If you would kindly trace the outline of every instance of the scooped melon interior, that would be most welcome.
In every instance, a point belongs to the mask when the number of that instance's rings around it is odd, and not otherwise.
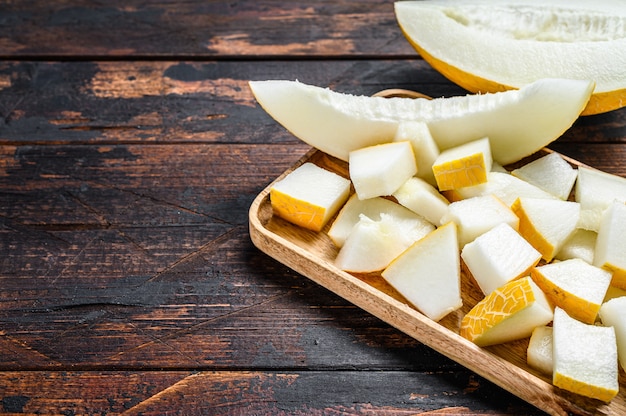
[[[517,0],[505,3],[495,0],[461,0],[453,2],[438,0],[396,2],[395,7],[397,20],[407,40],[431,66],[452,81],[471,92],[495,92],[519,88],[540,78],[551,77],[592,80],[596,83],[596,88],[582,115],[602,113],[626,106],[626,2],[604,0],[589,2],[578,0],[557,0],[549,2],[533,0]]]

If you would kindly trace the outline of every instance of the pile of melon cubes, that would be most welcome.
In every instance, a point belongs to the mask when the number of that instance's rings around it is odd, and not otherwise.
[[[436,321],[462,306],[461,261],[485,296],[461,320],[460,335],[482,347],[530,337],[527,355],[528,365],[552,378],[554,386],[606,402],[619,393],[619,365],[626,367],[626,179],[584,166],[574,167],[556,153],[551,152],[509,171],[492,159],[488,137],[441,151],[437,148],[425,122],[401,122],[392,142],[351,151],[348,162],[349,179],[307,162],[270,187],[270,199],[274,214],[299,226],[327,234],[338,249],[335,266],[350,273],[378,273],[421,313]]]

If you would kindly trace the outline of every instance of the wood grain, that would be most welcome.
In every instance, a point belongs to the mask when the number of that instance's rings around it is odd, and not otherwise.
[[[393,2],[379,0],[345,1],[286,2],[269,0],[229,2],[163,1],[147,3],[139,1],[114,1],[101,3],[86,1],[56,1],[43,4],[32,0],[15,2],[5,0],[0,3],[3,19],[0,29],[0,44],[3,55],[45,58],[50,57],[143,57],[186,56],[227,59],[232,57],[329,56],[392,56],[402,54],[416,55],[399,31],[393,10]]]
[[[351,414],[394,415],[442,413],[471,415],[542,414],[539,410],[259,251],[250,240],[247,215],[254,198],[274,179],[310,150],[259,108],[246,85],[249,80],[291,79],[367,96],[386,88],[408,88],[434,96],[452,96],[466,93],[429,67],[406,42],[395,22],[393,3],[380,0],[295,2],[269,0],[226,2],[212,1],[106,2],[54,0],[47,2],[0,0],[0,345],[0,413],[19,414]],[[580,119],[553,147],[591,165],[626,176],[626,111]]]

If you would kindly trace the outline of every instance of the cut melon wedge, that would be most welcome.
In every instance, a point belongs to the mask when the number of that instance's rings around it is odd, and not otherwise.
[[[528,275],[533,267],[537,265],[541,258],[541,254],[535,249],[507,223],[501,223],[464,246],[461,253],[461,257],[465,263],[484,294],[488,294],[512,280]]]
[[[449,223],[436,229],[420,240],[415,243],[392,262],[382,273],[383,278],[388,282],[413,305],[432,320],[437,321],[462,306],[461,288],[460,265],[456,228],[455,224]]]
[[[546,375],[552,376],[553,370],[553,327],[545,325],[536,327],[532,332],[527,349],[527,363],[533,368],[538,370],[542,373]]]
[[[482,94],[432,99],[390,98],[350,95],[294,81],[276,80],[249,82],[251,89],[258,102],[267,113],[303,142],[347,162],[350,151],[394,140],[399,123],[410,121],[424,121],[428,126],[429,130],[439,149],[443,150],[485,137],[489,137],[493,158],[502,165],[512,163],[541,149],[560,136],[573,124],[586,104],[595,86],[591,81],[556,79],[539,80],[520,89],[491,94]]]
[[[342,270],[358,273],[368,273],[381,270],[388,266],[392,261],[414,243],[430,233],[435,227],[417,215],[413,221],[396,217],[391,214],[380,213],[380,219],[375,221],[363,215],[348,235],[335,260],[335,265]]]
[[[618,350],[618,357],[621,367],[626,371],[626,296],[621,296],[623,297],[614,298],[604,303],[600,309],[599,315],[603,325],[613,327],[615,331]]]
[[[408,140],[399,142],[392,142],[363,148],[350,152],[349,159],[349,175],[359,199],[367,199],[382,196],[388,196],[392,194],[409,179],[418,173],[412,146]]]
[[[511,174],[534,185],[563,200],[567,200],[569,197],[577,178],[578,171],[574,168],[557,153],[548,153],[548,154],[525,165],[512,171]]]
[[[579,203],[557,199],[527,198],[521,196],[511,207],[519,218],[519,232],[525,238],[541,253],[544,260],[551,261],[574,232],[580,215],[580,208]]]
[[[421,216],[433,224],[438,226],[443,216],[447,213],[449,202],[439,193],[435,187],[425,180],[418,177],[412,177],[403,184],[393,195],[399,204]]]
[[[557,387],[578,394],[607,402],[613,399],[619,392],[618,369],[618,357],[616,336],[614,328],[582,323],[570,316],[562,309],[558,307],[554,310],[553,335],[553,384]]]
[[[547,2],[540,0],[518,0],[504,3],[497,0],[462,0],[453,2],[438,0],[396,2],[395,9],[397,20],[406,38],[427,62],[450,80],[472,92],[492,92],[522,87],[539,79],[547,77],[592,80],[596,82],[596,88],[583,114],[595,114],[626,106],[626,34],[624,23],[626,19],[626,3],[618,0],[600,0],[592,2],[580,0],[558,0]]]
[[[547,264],[534,268],[531,272],[532,279],[544,292],[551,303],[563,309],[572,317],[588,324],[594,324],[611,281],[611,273],[603,269],[591,265],[580,259],[571,259],[563,261]]]
[[[341,207],[348,198],[350,190],[350,184],[349,180],[309,162],[300,166],[272,186],[270,190],[270,198],[273,211],[280,217],[292,223],[314,231],[320,231],[330,219]]]
[[[534,283],[530,277],[525,277],[510,282],[492,292],[475,305],[462,319],[460,329],[460,335],[480,346],[488,346],[529,337],[537,326],[547,325],[553,319],[553,311],[544,294],[538,286]]]
[[[594,265],[608,270],[613,273],[612,281],[612,285],[622,289],[626,289],[626,239],[624,238],[626,231],[626,205],[621,202],[614,202],[604,213],[600,225],[596,240],[594,260]]]
[[[493,161],[491,153],[489,140],[487,137],[448,149],[440,153],[440,154],[433,163],[432,168],[439,191],[451,190],[465,187],[478,185],[487,182],[487,176],[491,169]]]

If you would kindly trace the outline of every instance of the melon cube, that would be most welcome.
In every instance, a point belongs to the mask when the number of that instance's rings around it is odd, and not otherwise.
[[[603,401],[608,402],[614,398],[619,391],[618,372],[618,358],[616,336],[614,328],[583,323],[570,316],[562,309],[558,307],[554,310],[553,333],[553,384],[558,387],[571,392]]]
[[[461,247],[470,242],[483,233],[502,223],[506,223],[517,231],[519,224],[519,219],[511,209],[504,204],[496,197],[492,195],[486,195],[453,202],[448,207],[448,212],[442,217],[441,222],[444,223],[451,221],[455,222],[459,228],[459,243]]]
[[[359,199],[364,199],[390,195],[398,189],[404,182],[417,173],[417,167],[411,144],[407,141],[394,142],[362,148],[349,153],[349,174]]]
[[[418,177],[412,177],[403,184],[393,195],[401,205],[420,215],[433,224],[440,225],[441,219],[447,212],[449,201],[439,193],[435,187],[426,181]]]
[[[546,155],[512,171],[511,174],[521,179],[526,181],[563,200],[568,199],[577,177],[578,171],[575,169],[557,153],[550,153]]]
[[[419,121],[405,121],[399,123],[394,139],[394,141],[409,141],[413,148],[417,169],[417,177],[421,178],[432,185],[436,185],[435,178],[432,169],[433,164],[440,153],[439,149],[430,132],[426,123]]]
[[[341,207],[348,198],[350,190],[350,181],[335,173],[322,168],[312,163],[307,162],[297,168],[271,186],[270,191],[270,200],[273,211],[276,215],[292,223],[314,231],[320,231],[330,219]]]
[[[553,370],[553,327],[545,325],[536,327],[532,332],[527,349],[527,362],[531,367],[536,369],[546,375],[552,376]]]
[[[590,324],[594,323],[611,281],[611,273],[603,269],[591,265],[580,259],[570,259],[535,267],[531,272],[531,277],[544,292],[553,305],[561,307],[571,316],[583,322]]]
[[[604,268],[613,272],[612,285],[622,289],[626,289],[626,205],[621,202],[613,202],[603,213],[598,232],[595,246],[594,265]]]
[[[483,138],[451,148],[442,151],[434,162],[432,168],[438,188],[442,191],[476,185],[487,182],[487,175],[491,170],[493,160],[491,154],[489,138]]]
[[[541,258],[541,254],[535,249],[508,224],[502,223],[483,234],[464,246],[461,253],[462,258],[474,278],[485,295],[490,293],[510,281],[528,275],[533,267],[537,265]]]

